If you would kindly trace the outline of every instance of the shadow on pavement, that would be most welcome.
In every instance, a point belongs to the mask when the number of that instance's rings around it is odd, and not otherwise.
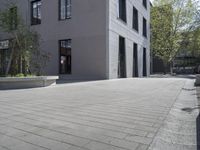
[[[197,150],[200,150],[200,114],[199,114],[196,120],[197,132]]]
[[[183,75],[179,74],[175,75],[167,74],[163,75],[165,74],[153,74],[149,76],[152,78],[182,78],[191,79],[195,79],[196,77],[196,75],[194,74],[181,74]]]
[[[200,150],[200,112],[196,120],[196,124],[197,136],[197,150]],[[200,106],[200,87],[197,87],[197,93],[198,103]],[[199,108],[199,110],[200,110],[200,109]]]
[[[64,79],[60,79],[56,81],[56,84],[61,85],[59,84],[73,83],[77,83],[86,82],[97,81],[101,81],[99,80],[94,80],[96,79],[92,80],[73,80],[69,79],[71,80]]]

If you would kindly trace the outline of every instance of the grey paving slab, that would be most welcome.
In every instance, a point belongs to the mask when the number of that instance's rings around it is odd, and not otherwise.
[[[154,139],[149,149],[150,150],[164,149],[165,150],[197,150],[197,130],[198,130],[196,126],[197,124],[196,120],[199,114],[198,106],[196,94],[196,90],[194,87],[194,82],[188,80],[185,84],[179,95],[176,100],[174,105],[170,111],[164,122]]]
[[[192,142],[194,137],[194,132],[196,128],[193,124],[195,123],[193,118],[189,115],[183,116],[180,110],[184,105],[193,106],[185,97],[190,98],[187,93],[180,94],[188,80],[186,79],[126,79],[103,81],[75,83],[63,84],[52,87],[32,89],[20,90],[0,91],[0,149],[19,150],[45,149],[58,150],[143,150],[147,150],[158,135],[162,136],[166,139],[172,138],[178,134],[180,129],[184,132],[185,137],[181,137],[183,141],[190,137],[188,142]],[[181,122],[173,121],[175,116],[180,116]],[[160,132],[160,127],[168,133],[164,135]],[[183,120],[187,120],[183,126],[177,126],[183,123]],[[171,135],[170,129],[174,126],[174,131]],[[177,108],[172,111],[173,106]],[[162,143],[167,144],[166,140]]]

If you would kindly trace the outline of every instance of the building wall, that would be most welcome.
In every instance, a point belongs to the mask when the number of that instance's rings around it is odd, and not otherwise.
[[[42,0],[42,23],[39,25],[31,26],[32,29],[37,31],[41,36],[41,49],[51,54],[51,57],[45,70],[48,75],[59,75],[59,40],[68,39],[72,39],[72,75],[65,75],[64,78],[86,78],[93,79],[118,78],[118,63],[119,41],[119,35],[123,36],[126,41],[126,63],[127,77],[133,77],[133,44],[134,42],[138,44],[138,60],[139,76],[142,77],[143,65],[143,47],[147,48],[147,70],[148,76],[150,71],[150,32],[149,28],[150,14],[150,5],[149,0],[147,0],[147,11],[144,7],[141,0],[126,0],[127,11],[127,24],[118,19],[118,0],[83,0],[72,0],[72,18],[67,20],[61,21],[58,20],[58,0]],[[19,7],[19,10],[26,23],[30,25],[30,4],[31,0],[14,0]],[[138,9],[139,17],[139,33],[132,29],[132,23],[133,5]],[[142,22],[143,16],[147,19],[148,33],[148,39],[144,38],[142,34]],[[6,39],[6,36],[0,32],[0,40]],[[0,0],[0,4],[6,3],[6,0]],[[5,7],[2,4],[0,7]]]
[[[109,33],[108,32],[109,43],[107,44],[109,51],[108,55],[109,61],[107,65],[108,65],[108,78],[117,78],[118,74],[118,63],[119,41],[119,35],[124,37],[126,40],[126,57],[127,77],[133,77],[133,44],[134,42],[138,44],[138,68],[139,76],[142,77],[143,71],[143,48],[144,46],[147,50],[147,73],[149,76],[150,72],[150,4],[149,0],[147,0],[147,11],[143,5],[142,0],[126,0],[126,5],[127,23],[125,23],[118,18],[118,0],[109,0],[109,14],[108,12],[109,21],[107,30]],[[132,28],[132,24],[133,6],[137,8],[138,9],[139,21],[139,33]],[[147,26],[148,30],[147,35],[148,38],[143,37],[142,33],[143,29],[143,16],[146,18],[147,22]]]
[[[59,21],[58,18],[59,15],[58,10],[58,0],[42,0],[42,7],[41,11],[42,15],[42,24],[38,25],[31,26],[31,28],[37,31],[41,36],[41,49],[50,53],[51,55],[50,61],[46,69],[47,74],[52,75],[57,75],[59,72],[59,45],[58,41],[65,39],[72,39],[72,75],[66,75],[65,78],[106,78],[106,1],[94,0],[84,0],[84,2],[81,0],[72,0],[72,18],[67,20]],[[21,13],[25,19],[28,24],[30,24],[30,0],[15,0],[18,5]],[[6,0],[0,0],[1,4]]]

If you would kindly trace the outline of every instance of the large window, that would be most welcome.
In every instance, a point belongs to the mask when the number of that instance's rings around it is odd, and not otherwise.
[[[71,64],[72,60],[71,51],[71,39],[66,39],[68,40],[60,40],[59,43],[60,54],[59,58],[60,64],[60,74],[71,74],[72,70],[72,66]]]
[[[10,28],[11,30],[15,30],[17,27],[18,21],[17,16],[18,18],[17,13],[17,7],[13,7],[11,8],[10,9]]]
[[[126,22],[126,0],[119,0],[119,18],[125,22]]]
[[[118,66],[118,77],[121,78],[126,78],[126,50],[125,46],[126,48],[125,42],[125,38],[120,36],[119,37],[119,51]]]
[[[143,75],[144,77],[147,76],[147,67],[146,54],[146,48],[143,48]]]
[[[41,0],[34,0],[36,1],[32,1],[31,4],[31,25],[34,25],[41,24],[41,4],[42,6]]]
[[[133,30],[134,28],[137,32],[138,30],[138,11],[134,6],[133,9]]]
[[[147,0],[143,0],[143,5],[147,10]]]
[[[145,18],[143,18],[143,36],[146,37],[147,37],[147,22]]]
[[[71,0],[59,0],[59,19],[61,20],[70,19],[71,18],[71,14],[72,8]]]
[[[138,77],[138,44],[136,43],[134,43],[133,48],[133,77]]]

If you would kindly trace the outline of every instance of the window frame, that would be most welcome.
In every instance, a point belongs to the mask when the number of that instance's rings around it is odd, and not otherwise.
[[[41,24],[42,20],[42,16],[40,19],[39,17],[38,13],[39,14],[37,11],[37,17],[39,18],[35,18],[39,20],[38,21],[34,21],[34,19],[33,14],[34,16],[33,11],[34,10],[33,7],[34,3],[36,3],[40,2],[42,7],[42,0],[35,0],[31,1],[31,5],[30,3],[31,7],[30,5],[31,9],[31,25],[37,25]],[[41,10],[40,8],[40,12],[41,14]],[[37,9],[38,11],[38,6]]]
[[[143,0],[143,5],[146,10],[147,8],[147,0]]]
[[[139,15],[138,10],[134,5],[133,7],[133,11],[132,23],[132,27],[135,31],[139,32]],[[136,20],[137,20],[135,24],[135,21],[134,15],[135,13],[134,12],[136,12]],[[136,28],[135,26],[136,24]]]
[[[59,53],[59,65],[58,63],[59,67],[59,74],[64,75],[71,75],[72,73],[72,39],[62,39],[58,41]],[[62,57],[61,52],[61,47],[62,49],[61,45],[61,41],[62,43],[63,41],[68,42],[66,41],[70,41],[71,45],[70,44],[71,53],[70,68],[70,72],[67,72],[67,67],[66,69],[65,67],[66,71],[65,73],[62,73],[61,68],[61,55]]]
[[[10,29],[12,30],[16,30],[18,25],[18,8],[16,5],[15,7],[11,7],[9,10],[10,15],[11,19],[10,17],[11,21],[10,19],[11,22],[10,23]]]
[[[147,26],[147,19],[143,17],[143,35],[146,39],[148,37],[147,34],[147,29],[148,31]]]
[[[64,0],[66,4],[65,9],[65,17],[64,18],[60,17],[62,16],[61,13],[62,15],[61,8],[61,1],[63,0],[59,0],[58,11],[59,11],[58,15],[58,19],[61,21],[71,19],[72,17],[72,0],[65,0]],[[70,7],[69,12],[70,10],[70,16],[67,15],[68,9],[67,5],[68,7],[67,2],[69,1],[70,3]]]
[[[118,17],[121,21],[123,21],[124,23],[127,23],[127,3],[126,0],[118,0]],[[124,9],[122,9],[122,10],[120,8],[123,8],[123,6],[122,5],[120,5],[120,3],[121,1],[124,1]],[[123,4],[123,3],[122,4]],[[121,11],[120,11],[121,10]]]

